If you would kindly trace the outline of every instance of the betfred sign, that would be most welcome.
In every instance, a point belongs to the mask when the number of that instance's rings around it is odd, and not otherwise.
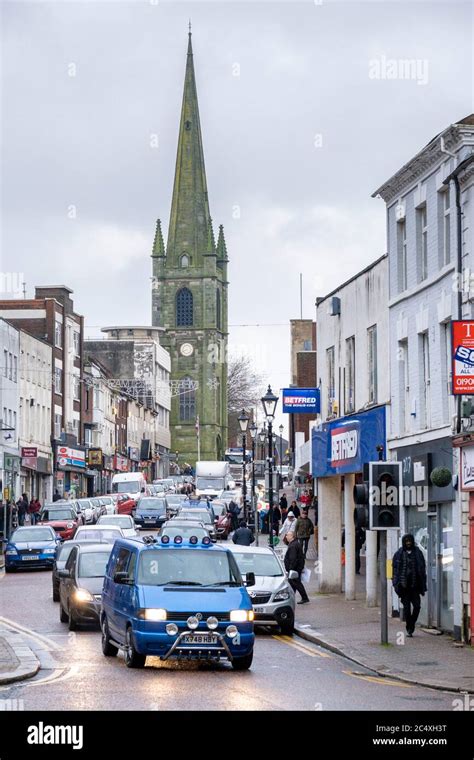
[[[460,320],[452,322],[452,395],[474,395],[474,320]]]
[[[331,429],[330,433],[331,437],[331,467],[344,467],[357,459],[359,452],[359,434],[358,427],[338,427]]]
[[[283,390],[283,412],[287,413],[310,414],[315,415],[320,412],[320,393],[319,388],[287,388]]]

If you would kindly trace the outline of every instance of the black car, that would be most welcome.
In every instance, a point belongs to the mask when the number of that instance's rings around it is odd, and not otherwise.
[[[155,528],[160,529],[164,522],[168,519],[167,506],[167,500],[163,497],[142,497],[137,502],[134,518],[135,523],[138,528]]]
[[[69,630],[75,630],[79,624],[95,624],[99,627],[99,618],[101,607],[102,589],[106,568],[113,545],[104,543],[98,544],[88,542],[83,544],[76,544],[71,550],[64,569],[59,571],[60,584],[59,588],[60,620],[69,624]]]
[[[72,548],[76,545],[73,540],[63,542],[59,547],[58,547],[53,565],[52,580],[52,584],[53,602],[59,602],[59,590],[60,582],[59,571],[65,569],[65,566],[71,552]]]

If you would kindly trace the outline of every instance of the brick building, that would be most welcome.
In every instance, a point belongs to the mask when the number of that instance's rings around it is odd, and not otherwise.
[[[75,312],[71,296],[73,291],[65,286],[43,286],[35,288],[35,299],[0,300],[0,315],[16,327],[52,346],[51,417],[52,443],[54,451],[54,486],[62,494],[70,493],[77,494],[87,493],[87,480],[86,451],[81,439],[81,416],[82,410],[81,393],[82,371],[83,317]]]

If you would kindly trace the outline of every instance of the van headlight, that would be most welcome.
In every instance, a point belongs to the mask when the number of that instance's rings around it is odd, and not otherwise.
[[[241,622],[239,623],[246,622],[250,622],[254,620],[254,614],[253,610],[232,610],[230,613],[230,621],[234,623]]]
[[[285,588],[279,591],[274,597],[274,601],[284,601],[289,599],[290,598],[290,594],[287,587],[285,587]]]
[[[144,613],[144,619],[150,621],[158,622],[159,621],[165,621],[167,618],[167,612],[165,609],[157,608],[148,608],[143,611]]]

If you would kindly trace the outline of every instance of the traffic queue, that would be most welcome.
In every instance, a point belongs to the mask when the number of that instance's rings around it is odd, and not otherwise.
[[[72,632],[83,626],[94,626],[101,630],[103,656],[112,657],[122,650],[126,666],[133,668],[143,667],[148,656],[170,659],[229,660],[235,670],[248,669],[252,663],[254,644],[254,624],[279,627],[284,634],[292,635],[294,626],[295,597],[280,558],[268,547],[242,546],[227,542],[236,527],[235,508],[240,496],[239,490],[222,492],[217,499],[192,494],[190,484],[171,478],[145,486],[135,478],[123,479],[115,494],[71,501],[58,500],[42,507],[36,524],[19,526],[10,537],[5,551],[5,571],[9,573],[32,568],[52,569],[52,600],[58,603],[60,620]],[[123,490],[126,482],[131,491]],[[155,533],[143,535],[149,529]]]

